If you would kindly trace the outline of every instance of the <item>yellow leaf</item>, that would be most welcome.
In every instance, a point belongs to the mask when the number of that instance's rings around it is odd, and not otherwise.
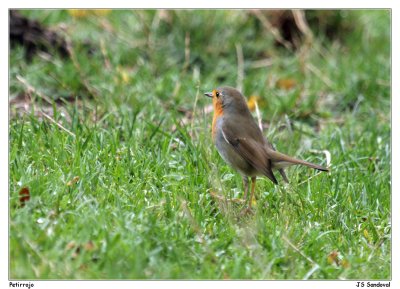
[[[129,83],[130,79],[130,76],[128,70],[120,66],[117,67],[117,73],[118,71],[119,78],[121,81],[122,82],[126,84]]]
[[[293,79],[288,78],[286,79],[282,79],[278,80],[276,84],[278,88],[288,90],[292,89],[295,85],[296,87],[296,81]]]
[[[109,14],[112,10],[110,9],[94,9],[93,12],[95,15],[100,16],[105,16]]]
[[[127,72],[126,71],[122,71],[121,74],[122,80],[124,83],[128,83],[129,81],[129,76]]]
[[[259,100],[260,102],[260,98],[259,96],[255,96],[253,95],[249,97],[249,99],[247,103],[250,110],[250,111],[254,111],[256,106],[256,102],[258,104]]]
[[[341,263],[342,267],[345,268],[349,268],[350,266],[350,264],[348,260],[344,259],[343,259]]]
[[[83,18],[88,16],[90,12],[90,10],[76,9],[69,9],[68,12],[72,17],[77,18]]]
[[[365,238],[368,240],[370,239],[370,237],[367,229],[364,229],[363,233]]]
[[[67,182],[67,186],[71,186],[75,184],[79,181],[80,177],[79,176],[75,176],[73,179]]]

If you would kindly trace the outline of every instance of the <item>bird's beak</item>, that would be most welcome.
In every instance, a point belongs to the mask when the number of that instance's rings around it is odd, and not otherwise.
[[[208,92],[206,93],[203,94],[208,97],[212,97],[212,92]]]

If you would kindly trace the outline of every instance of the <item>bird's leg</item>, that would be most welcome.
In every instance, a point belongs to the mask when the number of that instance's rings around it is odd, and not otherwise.
[[[249,209],[251,209],[251,207],[254,195],[255,188],[256,182],[256,177],[251,177],[252,184],[251,185],[251,192],[249,204]]]
[[[243,182],[244,192],[244,200],[248,199],[247,198],[248,190],[248,182],[249,184],[248,178],[247,176],[243,176],[242,178]]]
[[[286,183],[289,183],[289,181],[285,173],[283,168],[278,170],[281,175],[282,175],[283,179]]]

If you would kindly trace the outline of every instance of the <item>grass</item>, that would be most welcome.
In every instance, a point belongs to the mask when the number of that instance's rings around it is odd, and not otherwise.
[[[22,77],[41,94],[57,101],[49,105],[35,92],[26,113],[14,105],[10,105],[9,141],[10,279],[340,279],[391,279],[391,269],[390,18],[389,11],[342,11],[342,20],[353,25],[351,31],[340,36],[340,40],[329,40],[316,33],[312,44],[303,54],[274,46],[274,37],[262,28],[255,17],[242,11],[170,11],[165,15],[152,11],[115,11],[74,17],[66,11],[36,10],[22,13],[51,26],[63,24],[72,43],[75,59],[38,56],[27,63],[22,47],[13,48],[10,53],[10,100],[28,90],[16,77]],[[264,132],[280,151],[321,164],[326,161],[324,155],[311,150],[328,150],[332,157],[330,173],[316,176],[314,171],[301,167],[290,168],[287,173],[292,184],[275,186],[265,178],[258,179],[256,192],[257,202],[254,215],[240,216],[241,205],[212,198],[211,192],[228,197],[241,197],[241,178],[222,161],[212,143],[210,135],[211,115],[202,111],[210,102],[201,94],[219,85],[237,86],[237,44],[243,49],[245,76],[242,85],[245,96],[259,96],[261,116],[266,127]],[[22,187],[30,188],[31,199],[21,208],[18,194]],[[253,68],[252,62],[267,57],[274,60],[269,67]],[[40,107],[64,129],[40,115]],[[280,80],[293,83],[289,90],[278,84]],[[89,52],[83,41],[90,41],[94,48]],[[71,102],[62,100],[70,96],[77,100]]]

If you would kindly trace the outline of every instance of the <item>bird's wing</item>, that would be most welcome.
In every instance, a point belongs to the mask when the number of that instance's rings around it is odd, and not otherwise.
[[[267,151],[265,147],[263,142],[260,142],[251,137],[245,132],[239,132],[236,125],[230,123],[225,121],[221,128],[224,139],[231,145],[238,154],[250,164],[258,171],[268,177],[272,181],[277,185],[277,181],[272,171],[271,161],[267,154]]]
[[[268,150],[276,151],[275,147],[267,140],[269,139],[265,139],[265,145],[268,153]],[[282,168],[278,169],[278,170],[281,175],[283,179],[286,183],[289,183],[289,181],[283,168]],[[272,166],[273,168],[273,162],[271,162]]]

